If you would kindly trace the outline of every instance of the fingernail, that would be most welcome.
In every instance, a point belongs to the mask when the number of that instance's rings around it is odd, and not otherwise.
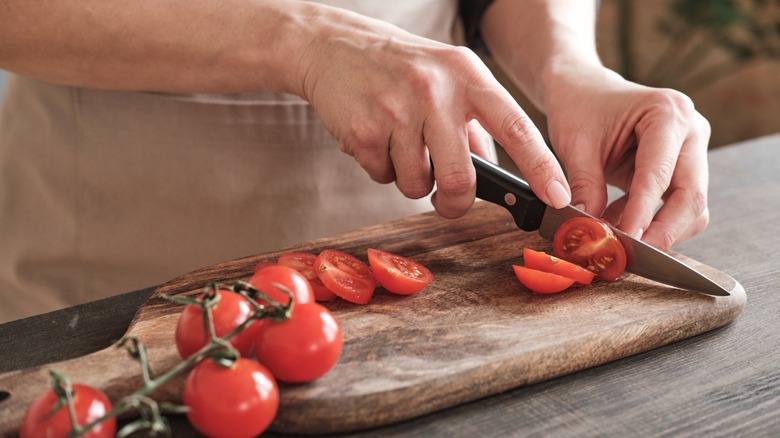
[[[579,203],[573,206],[579,210],[584,212],[585,210],[585,206],[583,203]]]
[[[562,184],[557,180],[552,180],[548,185],[545,192],[553,207],[557,209],[562,208],[568,205],[571,200],[570,196],[564,188]]]
[[[638,240],[639,240],[642,238],[644,230],[640,226],[632,235],[632,237]]]

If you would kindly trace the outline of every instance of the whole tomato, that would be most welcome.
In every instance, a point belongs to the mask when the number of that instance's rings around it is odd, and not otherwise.
[[[279,381],[297,383],[313,381],[328,372],[337,362],[343,348],[343,339],[340,325],[329,310],[317,303],[305,303],[294,307],[290,319],[280,322],[265,320],[260,321],[255,346],[255,353],[258,361],[266,366]]]
[[[311,285],[304,275],[295,269],[288,266],[278,265],[273,265],[264,267],[253,274],[249,281],[252,286],[262,292],[273,300],[283,305],[287,305],[290,300],[289,295],[275,285],[277,284],[283,286],[291,292],[296,305],[315,301]],[[263,299],[257,301],[263,304]]]
[[[53,408],[58,402],[58,398],[53,389],[48,389],[31,403],[26,410],[19,432],[20,438],[65,438],[71,430],[71,422],[67,406],[64,404],[52,413]],[[73,402],[77,421],[80,426],[84,426],[105,415],[112,407],[111,403],[102,391],[90,386],[81,384],[73,384]],[[116,431],[116,419],[112,417],[94,427],[82,436],[88,438],[104,438],[113,437]]]
[[[253,314],[254,309],[247,299],[238,293],[227,290],[217,290],[221,300],[212,308],[212,314],[216,336],[220,337],[225,336],[247,320]],[[202,308],[196,305],[190,304],[185,307],[180,316],[175,333],[175,344],[181,358],[186,359],[206,345],[209,339],[208,335],[204,329]],[[252,354],[253,345],[257,329],[257,323],[252,323],[243,331],[232,337],[229,341],[239,352],[242,356],[246,357]]]
[[[277,384],[270,372],[256,361],[239,357],[231,366],[224,366],[210,359],[204,360],[194,367],[186,379],[183,394],[183,404],[188,407],[187,418],[194,428],[205,435],[217,438],[234,438],[253,437],[262,433],[272,421],[278,409],[279,397]]]

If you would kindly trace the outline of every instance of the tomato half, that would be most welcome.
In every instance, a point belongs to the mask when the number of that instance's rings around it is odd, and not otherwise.
[[[276,264],[278,265],[267,266],[259,270],[250,278],[249,283],[273,300],[283,305],[287,305],[290,300],[289,295],[273,284],[275,283],[279,284],[287,288],[291,292],[296,305],[299,304],[313,302],[314,298],[311,286],[306,278],[298,271],[290,267]],[[259,300],[262,304],[265,301]]]
[[[254,312],[253,306],[246,298],[235,292],[227,290],[219,290],[220,300],[212,309],[212,315],[216,336],[221,337],[225,336],[247,320]],[[191,304],[185,307],[179,318],[175,333],[175,343],[180,356],[184,359],[188,358],[206,345],[209,338],[204,328],[202,307]],[[257,323],[253,323],[243,331],[232,337],[229,341],[239,352],[243,357],[251,356],[257,329]]]
[[[189,409],[186,415],[193,427],[203,434],[212,437],[250,438],[261,434],[269,425],[278,411],[279,399],[278,386],[273,376],[264,366],[250,359],[239,358],[228,368],[209,359],[203,360],[195,366],[186,379],[183,392],[183,402]]]
[[[58,402],[58,398],[53,389],[48,389],[27,407],[19,432],[20,438],[36,438],[40,437],[63,438],[67,436],[71,430],[71,422],[67,406],[64,404],[52,413],[53,408]],[[112,404],[103,392],[91,386],[80,384],[73,384],[73,401],[76,414],[76,420],[80,426],[84,426],[102,417],[111,410]],[[82,436],[88,438],[106,438],[113,437],[116,431],[116,418],[111,418],[91,429]]]
[[[572,286],[575,281],[574,279],[551,273],[541,271],[517,265],[513,265],[514,272],[521,283],[533,292],[543,294],[548,294],[560,292]]]
[[[323,251],[317,256],[314,266],[316,274],[322,281],[325,286],[341,298],[357,304],[364,304],[368,303],[374,292],[376,285],[376,280],[368,265],[351,255],[341,251],[329,249]]]
[[[383,288],[390,292],[398,294],[405,295],[417,293],[433,281],[433,274],[423,265],[411,259],[384,251],[376,249],[370,248],[367,251],[369,263],[376,279]]]
[[[255,349],[257,360],[268,368],[275,377],[281,381],[297,383],[313,381],[326,373],[334,366],[341,354],[343,343],[341,327],[331,312],[320,304],[308,303],[294,306],[290,319],[280,322],[262,319],[256,340]]]
[[[574,279],[577,283],[584,284],[591,284],[595,274],[587,269],[554,256],[525,247],[523,254],[524,263],[525,267],[555,274]]]
[[[554,255],[558,257],[583,267],[594,273],[597,277],[609,281],[614,281],[625,271],[627,259],[625,249],[614,233],[606,223],[587,217],[577,217],[564,222],[555,233],[553,244]]]
[[[316,301],[321,302],[334,300],[337,296],[323,284],[322,280],[317,275],[314,269],[314,265],[317,255],[305,252],[291,252],[283,254],[279,257],[277,263],[281,265],[287,266],[297,270],[309,281]]]

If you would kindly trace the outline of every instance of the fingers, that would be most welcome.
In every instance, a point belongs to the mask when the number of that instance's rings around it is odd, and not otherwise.
[[[424,133],[434,166],[434,174],[437,189],[432,198],[433,205],[438,213],[445,218],[456,218],[461,216],[469,210],[473,204],[476,192],[476,174],[470,158],[468,143],[468,133],[465,123],[458,124],[440,113],[439,115],[430,119],[424,128]]]
[[[473,87],[470,94],[472,106],[475,112],[475,117],[508,153],[537,196],[545,203],[555,208],[561,208],[569,204],[571,200],[570,188],[559,163],[545,143],[540,133],[526,114],[515,102],[509,93],[500,86],[492,87],[487,85],[480,87]]]
[[[410,129],[403,129],[394,133],[390,141],[390,148],[389,153],[392,165],[395,169],[396,185],[405,196],[412,199],[417,199],[427,196],[433,188],[434,182],[430,169],[430,160],[420,130]]]
[[[591,145],[591,141],[583,136],[579,138],[576,137],[570,140],[571,144],[563,146],[569,153],[562,155],[561,159],[567,171],[568,181],[571,188],[572,198],[572,205],[577,206],[586,212],[596,217],[601,217],[607,202],[607,189],[604,172],[604,167],[599,156],[599,148]]]

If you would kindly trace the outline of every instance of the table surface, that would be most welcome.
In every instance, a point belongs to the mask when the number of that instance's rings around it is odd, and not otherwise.
[[[702,335],[573,374],[521,388],[394,425],[370,431],[371,436],[624,436],[780,436],[780,242],[780,133],[712,150],[709,155],[711,225],[701,234],[674,249],[681,253],[729,274],[742,284],[747,294],[747,307],[733,323]],[[134,314],[153,289],[147,289],[0,325],[0,373],[84,355],[110,345],[123,335]],[[173,418],[174,436],[193,436],[193,432],[182,418]]]

